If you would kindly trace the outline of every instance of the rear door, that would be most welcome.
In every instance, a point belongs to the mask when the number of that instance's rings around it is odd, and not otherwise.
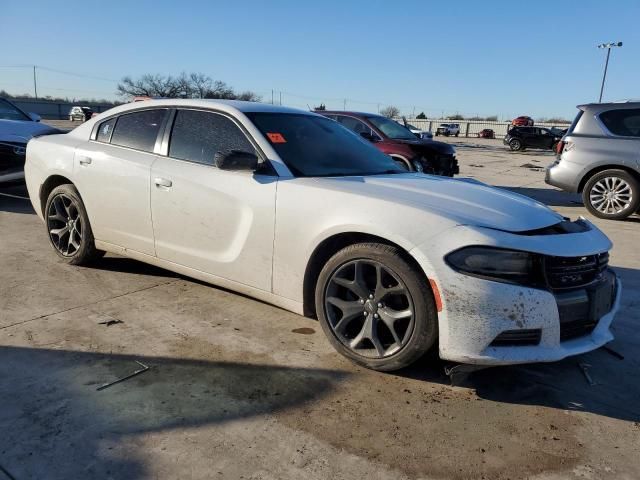
[[[95,239],[147,254],[155,255],[150,211],[150,176],[151,166],[156,158],[154,151],[167,114],[168,110],[155,108],[136,111],[106,120],[99,124],[91,140],[76,149],[74,161],[74,172],[76,184],[87,210]]]
[[[245,171],[222,171],[213,165],[216,152],[238,150],[258,153],[254,145],[239,123],[225,114],[202,110],[178,109],[171,127],[166,156],[159,156],[151,170],[151,204],[157,256],[165,260],[266,291],[271,291],[271,281],[277,177]]]

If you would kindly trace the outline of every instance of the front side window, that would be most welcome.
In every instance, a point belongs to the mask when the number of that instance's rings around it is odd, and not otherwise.
[[[363,133],[367,133],[371,134],[371,129],[365,124],[361,121],[354,118],[341,115],[337,117],[338,124],[339,123],[347,128],[352,131],[359,135]]]
[[[176,115],[170,138],[169,151],[169,156],[173,158],[210,165],[214,164],[215,153],[224,153],[234,150],[255,153],[255,148],[236,124],[228,118],[220,114],[193,110],[179,110]]]
[[[394,139],[416,140],[415,136],[411,131],[394,121],[388,118],[380,116],[370,116],[366,118],[370,122],[384,134],[389,138]]]
[[[255,112],[246,114],[266,138],[294,175],[299,177],[372,175],[388,173],[406,173],[388,156],[384,154],[367,141],[351,132],[336,122],[320,116],[301,114]]]
[[[620,109],[607,111],[600,114],[600,119],[609,131],[615,135],[634,137],[640,137],[640,109]]]
[[[121,115],[118,118],[111,137],[111,144],[131,148],[148,152],[153,152],[158,133],[167,110],[165,109],[151,109]]]
[[[31,121],[31,118],[29,117],[19,109],[9,102],[3,99],[0,99],[0,119],[9,120]]]

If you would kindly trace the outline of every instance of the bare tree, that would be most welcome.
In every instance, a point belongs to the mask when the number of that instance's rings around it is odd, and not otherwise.
[[[391,118],[399,116],[400,112],[400,111],[397,107],[390,105],[380,111],[381,115],[385,116],[386,117]]]
[[[117,87],[117,93],[121,96],[125,97],[142,96],[172,98],[199,98],[222,99],[235,99],[258,102],[262,98],[254,92],[246,91],[238,93],[231,87],[224,82],[218,80],[214,81],[207,75],[200,73],[193,73],[187,74],[183,73],[176,77],[157,74],[146,74],[135,80],[128,76],[123,78]]]

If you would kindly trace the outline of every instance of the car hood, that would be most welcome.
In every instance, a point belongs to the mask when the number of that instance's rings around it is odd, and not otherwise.
[[[0,119],[0,141],[15,142],[22,142],[27,143],[29,139],[35,136],[62,133],[60,130],[42,123],[30,121],[21,121]]]
[[[447,143],[443,142],[435,141],[428,139],[419,139],[417,138],[414,140],[397,139],[393,141],[411,146],[416,151],[426,150],[437,153],[447,155],[455,155],[455,148],[451,145]]]
[[[561,222],[563,217],[543,204],[525,196],[502,189],[489,186],[471,179],[460,179],[408,173],[410,174],[380,175],[361,177],[346,177],[318,178],[317,181],[326,189],[343,191],[412,207],[424,209],[447,218],[459,224],[490,228],[510,232],[520,232],[544,228]]]

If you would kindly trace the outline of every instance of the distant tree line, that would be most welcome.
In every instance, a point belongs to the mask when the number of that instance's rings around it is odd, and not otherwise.
[[[55,103],[76,103],[84,105],[91,105],[95,104],[102,105],[117,105],[122,102],[115,102],[111,100],[90,98],[92,99],[83,98],[55,97],[46,95],[48,96],[38,96],[37,100]],[[12,94],[4,90],[0,90],[0,98],[4,98],[16,100],[36,100],[36,98],[32,95],[27,93],[21,94]]]
[[[134,79],[128,76],[124,77],[117,85],[117,93],[122,97],[146,96],[153,97],[176,98],[207,99],[232,99],[258,102],[262,98],[255,93],[250,91],[237,92],[230,86],[221,80],[214,80],[210,77],[201,73],[183,73],[177,76],[154,74],[146,74]]]

